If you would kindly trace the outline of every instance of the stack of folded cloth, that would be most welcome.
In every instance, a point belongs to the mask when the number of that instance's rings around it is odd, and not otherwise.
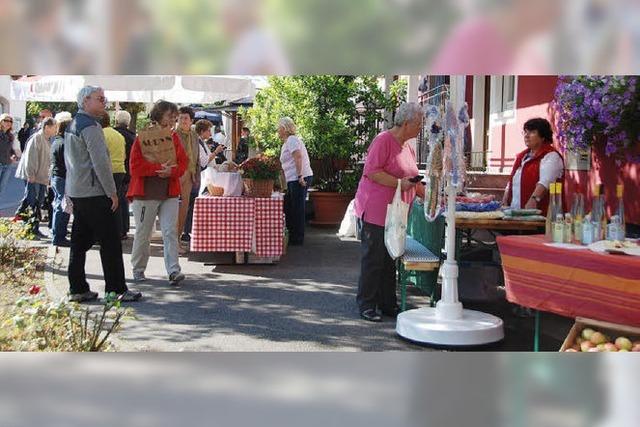
[[[499,219],[505,215],[500,211],[501,203],[495,200],[494,196],[490,195],[474,194],[473,193],[466,196],[456,196],[456,218],[475,219]]]
[[[535,209],[506,209],[504,212],[504,220],[534,221],[546,221],[546,218],[542,214],[541,210]]]

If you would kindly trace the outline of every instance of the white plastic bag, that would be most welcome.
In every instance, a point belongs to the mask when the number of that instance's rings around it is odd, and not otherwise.
[[[401,181],[399,179],[396,190],[392,203],[388,205],[385,222],[385,245],[391,258],[396,259],[404,254],[406,242],[406,233],[408,218],[409,205],[402,201]]]
[[[71,215],[73,214],[73,203],[71,199],[70,199],[68,195],[65,195],[61,203],[63,211],[68,214]]]
[[[345,214],[341,223],[339,230],[337,234],[340,237],[356,237],[356,227],[355,204],[355,200],[351,200],[348,206]]]

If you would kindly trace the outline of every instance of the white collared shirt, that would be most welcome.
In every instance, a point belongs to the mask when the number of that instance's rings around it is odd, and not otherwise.
[[[550,184],[561,177],[564,167],[563,161],[558,153],[554,151],[547,154],[541,159],[540,164],[539,179],[537,183],[542,185],[547,189],[549,189]],[[514,175],[512,181],[512,196],[511,209],[518,209],[525,208],[520,204],[521,192],[521,177],[523,168],[526,163],[532,159],[528,154],[523,160],[521,165]]]

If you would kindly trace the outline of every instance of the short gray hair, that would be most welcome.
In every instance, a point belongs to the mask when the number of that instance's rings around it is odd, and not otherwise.
[[[278,128],[283,128],[288,135],[295,135],[296,133],[296,127],[294,121],[289,117],[284,117],[279,120],[278,124]]]
[[[418,104],[414,102],[401,103],[394,117],[394,126],[401,126],[407,122],[415,120],[417,116],[421,116],[424,112],[422,107]]]
[[[128,111],[124,110],[120,110],[115,113],[115,122],[116,126],[120,125],[129,126],[129,125],[131,121],[131,115]]]
[[[84,109],[84,103],[86,98],[90,97],[93,93],[103,89],[100,87],[88,85],[88,86],[83,87],[78,93],[77,98],[77,102],[78,106],[80,109]]]

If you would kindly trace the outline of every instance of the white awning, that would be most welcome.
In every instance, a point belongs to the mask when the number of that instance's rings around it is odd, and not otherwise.
[[[240,77],[214,76],[163,76],[159,75],[139,76],[40,76],[26,77],[11,82],[11,96],[13,100],[51,102],[75,102],[78,91],[84,86],[89,85],[100,86],[105,90],[105,95],[110,101],[151,103],[161,99],[178,103],[212,103],[222,101],[230,101],[255,95],[255,87],[251,79]]]

